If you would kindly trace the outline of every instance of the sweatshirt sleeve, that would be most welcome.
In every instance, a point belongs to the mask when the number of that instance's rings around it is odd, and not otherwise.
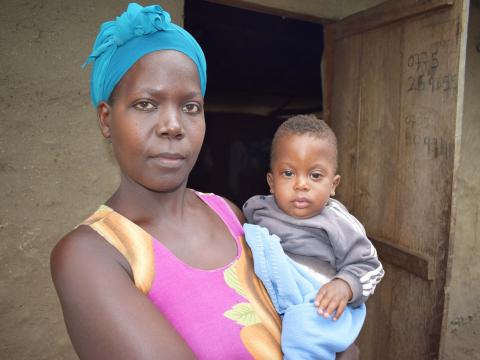
[[[330,227],[329,225],[328,233],[335,257],[337,275],[334,278],[339,278],[347,282],[350,286],[352,290],[353,296],[350,302],[351,306],[358,306],[366,301],[370,295],[374,293],[376,285],[380,282],[384,275],[384,270],[378,258],[376,250],[368,238],[364,229],[360,222],[343,207],[340,203],[334,202],[329,207],[328,215]]]

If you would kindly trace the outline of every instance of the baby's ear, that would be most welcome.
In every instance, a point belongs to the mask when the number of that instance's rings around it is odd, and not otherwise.
[[[337,174],[338,175],[335,175],[333,179],[331,192],[330,196],[335,196],[335,191],[340,182],[341,178],[341,176]]]
[[[105,138],[110,138],[111,134],[110,130],[111,114],[111,108],[106,102],[102,102],[98,105],[97,110],[97,115],[99,123],[100,128],[102,133]]]
[[[274,194],[274,181],[272,173],[268,172],[267,175],[267,182],[269,186],[270,192],[272,194]]]

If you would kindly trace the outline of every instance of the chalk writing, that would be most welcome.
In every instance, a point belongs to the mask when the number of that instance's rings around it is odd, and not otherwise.
[[[447,160],[452,160],[454,155],[454,145],[453,141],[449,141],[442,136],[420,133],[419,127],[424,126],[429,122],[431,122],[431,116],[427,113],[420,112],[419,114],[411,114],[406,116],[404,120],[407,127],[405,133],[405,145],[423,149],[429,157],[435,159],[440,157]]]
[[[442,137],[416,135],[406,133],[406,145],[425,148],[426,153],[434,158],[442,157],[447,160],[453,159],[454,151],[454,146],[453,142],[448,141]]]
[[[432,92],[441,90],[446,91],[457,88],[457,74],[447,74],[447,75],[440,77],[430,77],[428,81],[429,81],[429,88],[430,86]]]
[[[414,74],[407,77],[407,92],[415,91],[418,92],[429,90],[432,92],[456,90],[457,88],[457,74],[455,73],[437,74],[440,63],[438,44],[433,44],[434,50],[417,52],[408,56],[407,63],[408,69],[414,70]]]
[[[457,74],[452,74],[441,76],[434,76],[426,77],[423,75],[413,76],[409,76],[407,80],[408,84],[407,92],[416,91],[430,90],[432,92],[456,90],[457,88]]]
[[[424,75],[420,75],[416,76],[409,76],[408,79],[408,89],[407,91],[409,92],[413,90],[420,90],[420,91],[425,89],[425,84]]]
[[[439,66],[438,53],[438,49],[430,52],[424,51],[419,53],[415,53],[409,56],[407,62],[408,67],[410,68],[414,67],[417,74],[422,75],[427,74],[432,75]]]
[[[419,113],[407,115],[405,118],[405,122],[407,126],[407,128],[413,131],[415,129],[415,125],[418,123],[420,124],[427,123],[427,121],[432,117],[421,111],[419,111]]]
[[[407,80],[408,81],[408,85],[407,92],[414,91],[431,90],[431,92],[442,91],[457,90],[457,74],[448,74],[443,76],[433,76],[427,77],[423,75],[413,76],[409,76]]]

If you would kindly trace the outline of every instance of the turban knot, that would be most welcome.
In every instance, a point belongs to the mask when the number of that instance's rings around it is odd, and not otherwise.
[[[171,18],[168,12],[164,11],[161,6],[155,5],[144,7],[135,3],[130,3],[126,11],[114,20],[103,23],[94,43],[92,51],[84,65],[93,64],[90,80],[91,100],[95,107],[102,101],[107,101],[116,85],[135,62],[148,53],[160,50],[177,50],[190,57],[197,67],[203,96],[206,89],[206,61],[202,50],[196,41],[187,31],[171,22]]]

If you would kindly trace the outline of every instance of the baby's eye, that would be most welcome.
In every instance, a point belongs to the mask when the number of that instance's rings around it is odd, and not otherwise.
[[[182,111],[186,113],[194,113],[194,114],[202,112],[201,111],[201,109],[199,105],[195,103],[188,103],[182,107]]]
[[[157,107],[149,101],[140,101],[134,104],[134,108],[138,110],[148,112],[153,110]]]
[[[318,180],[322,178],[324,176],[319,172],[314,172],[310,174],[311,178],[315,180]]]
[[[293,177],[294,175],[293,171],[289,170],[284,170],[283,172],[282,170],[282,175],[286,177]]]

